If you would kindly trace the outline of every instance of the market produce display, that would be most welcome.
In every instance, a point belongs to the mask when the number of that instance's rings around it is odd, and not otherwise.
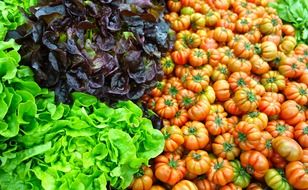
[[[308,74],[308,46],[302,43],[298,44],[296,40],[305,42],[306,31],[298,28],[304,26],[307,19],[297,16],[308,10],[306,4],[301,1],[294,1],[295,7],[285,0],[285,5],[280,1],[274,2],[250,0],[246,1],[218,0],[168,0],[165,18],[176,33],[176,39],[173,50],[161,60],[165,76],[149,94],[143,97],[149,108],[154,110],[163,120],[164,126],[161,130],[165,137],[165,144],[164,153],[155,159],[153,166],[153,173],[161,189],[213,190],[218,189],[259,189],[270,188],[275,190],[290,189],[308,189],[308,164],[305,158],[308,138]],[[293,26],[288,23],[284,24],[279,17],[283,11],[289,11],[293,18],[302,24]],[[294,8],[302,10],[293,14]],[[284,15],[281,19],[287,20],[288,15]],[[279,14],[269,5],[276,7]],[[148,188],[133,188],[135,190]]]
[[[130,99],[135,100],[141,97],[145,91],[156,85],[156,81],[162,79],[163,73],[159,63],[162,54],[169,49],[169,38],[168,34],[169,26],[163,19],[163,1],[152,3],[145,1],[82,1],[78,2],[70,1],[48,1],[40,3],[38,7],[31,10],[27,23],[7,35],[22,45],[20,52],[23,58],[22,62],[32,68],[35,74],[38,84],[55,90],[58,102],[69,102],[70,92],[77,91],[87,92],[105,101],[110,101]]]
[[[113,190],[129,189],[136,190],[257,190],[262,189],[285,190],[308,190],[308,61],[307,2],[300,0],[285,1],[281,0],[219,0],[113,1],[109,0],[69,1],[2,0],[0,6],[0,189],[47,190]]]
[[[149,164],[149,160],[162,152],[164,144],[163,135],[158,130],[154,129],[151,120],[144,118],[144,114],[149,114],[130,101],[120,101],[110,107],[93,96],[79,92],[71,93],[72,101],[71,105],[55,102],[55,92],[40,87],[34,80],[34,74],[29,67],[19,65],[21,58],[18,52],[21,46],[16,44],[13,39],[6,41],[0,41],[0,169],[0,190],[35,189],[101,189],[125,189],[131,184],[134,176],[142,166]],[[28,7],[17,2],[6,1],[0,4],[3,11],[0,20],[6,20],[1,25],[5,27],[3,37],[8,30],[14,29],[24,21],[21,12],[17,12],[17,6]]]

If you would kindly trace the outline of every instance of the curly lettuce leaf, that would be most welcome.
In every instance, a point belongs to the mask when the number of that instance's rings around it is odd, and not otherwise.
[[[65,92],[59,91],[54,92],[43,89],[34,81],[34,74],[28,66],[19,66],[20,56],[18,52],[20,46],[16,44],[14,40],[2,41],[7,31],[15,28],[23,22],[20,10],[10,14],[11,9],[17,10],[19,6],[26,8],[32,5],[35,1],[4,0],[0,2],[0,10],[5,10],[0,13],[0,27],[5,27],[0,33],[0,163],[0,189],[7,190],[16,189],[29,190],[47,189],[51,190],[86,189],[102,190],[107,189],[107,185],[115,189],[126,189],[133,179],[134,175],[142,165],[147,164],[151,158],[155,157],[163,151],[164,141],[162,134],[157,130],[153,129],[151,122],[143,117],[143,112],[138,106],[131,102],[120,102],[113,108],[99,101],[96,97],[81,93],[72,93],[72,105],[55,103],[55,93],[65,94]],[[72,40],[70,44],[70,52],[75,53],[78,60],[78,54],[84,54],[87,58],[95,60],[92,67],[103,66],[105,62],[110,61],[109,56],[105,54],[93,56],[95,52],[89,44],[84,44],[84,51],[78,52]],[[124,54],[126,47],[135,48],[130,38],[121,41],[121,44],[117,44],[119,53]],[[78,69],[72,73],[71,82],[78,79],[87,80],[85,72]],[[121,84],[115,76],[108,92],[119,94],[117,88],[122,89]],[[114,42],[98,39],[102,50],[111,50]],[[55,48],[55,44],[50,41],[52,35],[47,33],[43,40],[45,45],[51,49]],[[52,53],[47,55],[53,69],[60,69],[55,57]],[[95,81],[90,81],[87,85],[94,89],[99,88],[104,78],[100,78]],[[118,22],[113,23],[112,19],[107,28],[112,31],[117,31],[119,27]],[[133,92],[129,92],[131,97],[136,97],[142,95],[132,87]],[[131,81],[126,78],[124,84],[124,92],[128,93],[128,86]],[[80,27],[92,27],[90,23],[81,22]],[[113,73],[113,67],[108,65],[103,69]],[[73,14],[78,8],[73,6],[68,10]],[[39,17],[43,16],[49,10],[45,9]],[[59,40],[66,40],[66,36],[62,35]],[[84,35],[92,36],[90,32]],[[37,32],[34,39],[38,39]],[[116,18],[115,14],[110,18]],[[123,77],[123,73],[118,76]],[[68,99],[67,95],[63,98]]]
[[[8,30],[13,30],[17,27],[24,23],[26,19],[24,18],[22,13],[20,10],[21,8],[25,10],[27,12],[30,7],[35,5],[37,4],[37,0],[22,0],[24,1],[16,0],[2,0],[4,1],[0,1],[0,29],[1,27],[0,34],[0,40],[4,40],[5,37]]]
[[[43,87],[55,90],[57,101],[67,103],[71,102],[70,93],[75,91],[88,93],[104,101],[112,103],[121,100],[137,100],[148,90],[155,86],[157,80],[162,79],[163,73],[159,63],[160,55],[166,52],[172,45],[166,42],[169,38],[168,34],[169,26],[163,19],[163,9],[164,1],[128,1],[86,1],[74,2],[58,1],[40,2],[39,6],[33,8],[27,18],[28,22],[14,31],[9,32],[7,36],[13,38],[22,45],[20,52],[22,56],[22,64],[30,65],[34,71],[36,81]],[[138,52],[139,56],[129,56],[133,51]]]
[[[43,189],[54,190],[61,189],[65,190],[70,189],[107,189],[107,184],[116,189],[126,189],[130,184],[133,179],[134,175],[142,165],[147,165],[150,159],[155,157],[163,151],[164,143],[164,139],[159,130],[154,129],[150,120],[143,118],[143,114],[141,109],[131,101],[122,101],[116,104],[115,108],[111,108],[94,97],[86,94],[76,92],[72,94],[74,102],[67,114],[65,105],[61,104],[56,107],[49,98],[47,102],[42,101],[36,110],[32,112],[28,107],[26,112],[21,115],[19,120],[29,126],[29,129],[25,129],[23,134],[19,134],[15,140],[15,146],[9,145],[4,153],[0,157],[2,165],[0,169],[7,173],[2,176],[10,174],[10,180],[17,176],[11,175],[18,169],[18,165],[22,164],[27,161],[32,161],[30,168],[32,172],[24,179],[19,176],[19,180],[23,181],[33,179],[37,179],[40,185]],[[40,117],[47,115],[51,120],[47,122]],[[35,120],[37,124],[31,123],[31,118]],[[46,93],[43,97],[50,97]],[[37,113],[38,117],[34,116],[33,113]],[[56,114],[56,118],[52,119],[51,118]]]

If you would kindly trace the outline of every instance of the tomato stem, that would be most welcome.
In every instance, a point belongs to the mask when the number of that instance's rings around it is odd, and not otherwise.
[[[207,179],[206,175],[203,174],[203,175],[198,176],[197,179],[200,180]]]
[[[164,66],[165,64],[165,67],[169,68],[173,66],[174,65],[173,61],[168,59],[167,61],[166,59]]]
[[[232,151],[233,145],[231,143],[225,142],[224,141],[223,146],[225,152],[229,152]]]
[[[305,126],[303,130],[303,134],[307,135],[308,133],[308,125],[306,126]]]
[[[296,63],[293,63],[291,66],[292,70],[298,69],[297,68],[297,67]]]
[[[276,169],[279,174],[283,177],[285,176],[283,169],[279,168]]]
[[[243,132],[238,132],[238,138],[240,142],[243,142],[247,140],[246,134],[242,133]]]
[[[303,62],[304,62],[304,58],[302,57],[298,57],[298,61]]]
[[[165,105],[169,106],[173,106],[173,103],[171,99],[168,99],[164,101]]]
[[[169,90],[169,93],[173,96],[174,96],[178,93],[178,89],[174,86],[171,86]]]
[[[185,82],[188,76],[189,75],[185,74],[181,77],[181,81],[184,82]]]
[[[260,113],[258,111],[254,111],[247,114],[252,118],[255,118],[259,116]]]
[[[243,1],[239,3],[241,4],[240,5],[244,8],[246,8],[248,4],[246,3],[248,2]]]
[[[240,23],[243,24],[248,24],[248,23],[247,19],[241,19]]]
[[[198,74],[193,76],[193,80],[196,82],[200,83],[203,79],[203,77],[199,72]]]
[[[185,40],[185,41],[188,46],[194,43],[194,39],[191,37],[187,37]]]
[[[135,175],[136,178],[139,178],[143,176],[144,175],[144,171],[143,168],[140,168],[136,174]]]
[[[156,86],[157,89],[162,90],[164,88],[164,84],[162,82],[158,82]]]
[[[251,44],[250,43],[246,43],[244,44],[245,50],[250,50],[251,48]]]
[[[301,112],[301,111],[305,111],[305,108],[300,105],[296,104],[297,109]]]
[[[170,138],[171,134],[170,134],[166,132],[164,132],[163,135],[165,140]]]
[[[188,97],[184,96],[186,97],[183,97],[183,99],[182,103],[183,103],[185,107],[190,106],[193,102],[192,98]]]
[[[272,140],[271,139],[267,139],[265,145],[266,149],[271,149],[272,147],[272,142],[271,144]]]
[[[276,79],[275,77],[271,77],[267,79],[267,82],[269,83],[273,83],[277,80]]]
[[[278,23],[277,19],[273,18],[271,21],[271,23],[274,25],[272,26],[277,26],[278,24]]]
[[[154,102],[153,100],[151,103],[150,101],[149,107],[155,108],[156,104],[155,100]]]
[[[281,57],[277,57],[272,61],[276,67],[277,66],[278,66],[281,61]]]
[[[219,70],[222,74],[226,75],[227,73],[227,69],[224,67],[220,67]]]
[[[218,162],[214,164],[214,169],[217,170],[218,170],[223,167],[223,163],[224,161],[220,162]]]
[[[256,99],[256,95],[251,91],[248,91],[247,94],[248,100],[251,102],[255,102],[257,98]]]
[[[176,169],[178,165],[177,161],[172,158],[169,162],[169,166],[175,169]]]
[[[201,155],[197,153],[192,153],[192,156],[194,160],[199,160],[197,161],[201,160]]]
[[[204,53],[202,51],[198,50],[197,49],[194,53],[195,56],[199,58],[199,57],[203,57],[204,55]]]
[[[218,116],[216,116],[214,121],[216,125],[221,126],[222,124],[222,118],[217,115]]]
[[[198,130],[194,127],[189,127],[188,131],[190,135],[194,135],[197,131]]]
[[[180,110],[176,112],[175,117],[176,118],[180,117],[182,112],[181,110]]]
[[[237,85],[242,87],[246,86],[246,82],[245,81],[243,78],[241,78],[237,81]]]
[[[251,165],[247,165],[246,167],[246,171],[250,174],[253,174],[254,173],[254,169]]]
[[[286,125],[278,124],[276,128],[276,130],[280,135],[284,133],[287,129],[287,126]]]
[[[229,57],[233,57],[233,54],[231,50],[229,49],[225,51],[225,54]]]
[[[238,170],[239,176],[244,176],[249,174],[246,174],[246,172],[243,167],[239,166],[239,172]]]
[[[260,46],[256,45],[255,44],[254,49],[255,53],[259,55],[262,53],[262,50]]]
[[[307,93],[307,91],[303,88],[299,88],[299,93],[301,96],[305,96]]]
[[[211,11],[210,11],[205,15],[208,16],[213,16],[215,14]]]

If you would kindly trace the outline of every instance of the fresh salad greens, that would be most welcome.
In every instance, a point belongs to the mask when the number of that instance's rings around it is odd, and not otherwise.
[[[163,151],[164,139],[159,130],[154,129],[151,121],[143,117],[144,114],[140,108],[131,101],[122,101],[115,104],[113,108],[99,101],[96,97],[78,92],[72,94],[72,105],[55,103],[55,93],[42,88],[34,81],[34,75],[29,67],[18,65],[21,58],[18,52],[20,47],[13,39],[3,41],[6,31],[14,29],[23,22],[20,12],[12,11],[14,6],[29,7],[32,1],[5,0],[0,2],[0,10],[4,10],[0,15],[1,36],[0,41],[0,175],[0,190],[39,190],[43,189],[52,190],[102,190],[108,187],[115,189],[126,189],[130,184],[134,175],[143,164],[147,165],[150,159],[155,157]]]
[[[107,184],[116,189],[125,189],[130,183],[141,165],[148,164],[149,160],[163,151],[164,139],[159,130],[153,129],[151,121],[143,117],[143,112],[139,107],[130,101],[117,103],[113,109],[92,96],[81,93],[73,93],[73,106],[63,104],[55,105],[55,98],[53,93],[39,87],[33,80],[33,74],[28,67],[18,65],[20,57],[16,50],[20,47],[11,40],[7,42],[0,42],[0,137],[0,190],[23,189],[101,189],[106,189]]]
[[[133,176],[143,164],[147,165],[150,159],[155,157],[163,151],[164,141],[162,134],[158,130],[153,129],[151,121],[142,117],[142,110],[136,105],[130,101],[116,103],[115,108],[109,107],[92,96],[77,92],[73,94],[74,103],[70,108],[66,105],[61,104],[57,107],[50,103],[51,99],[40,105],[43,111],[38,111],[36,120],[38,124],[30,125],[26,133],[21,133],[17,136],[8,140],[4,151],[0,156],[2,163],[0,170],[0,189],[18,189],[17,186],[12,186],[12,182],[6,177],[11,174],[9,178],[11,178],[19,181],[19,185],[24,184],[23,188],[29,185],[51,190],[84,189],[102,190],[107,188],[107,184],[116,189],[124,189],[128,187],[133,179]],[[17,171],[28,169],[21,174]]]
[[[28,10],[28,8],[36,4],[38,0],[1,0],[0,3],[0,40],[3,40],[5,36],[7,31],[16,29],[16,27],[24,23],[25,20],[20,10],[22,7],[24,10]]]
[[[270,6],[274,7],[277,11],[280,18],[286,22],[291,24],[295,27],[296,31],[296,38],[298,42],[303,42],[307,44],[308,44],[308,1],[306,0],[277,0],[277,1],[270,4]]]
[[[36,98],[41,95],[47,93],[47,91],[41,89],[38,85],[33,79],[33,74],[29,67],[22,66],[18,68],[18,63],[21,59],[19,54],[17,52],[20,46],[15,43],[14,40],[11,40],[6,42],[0,41],[0,109],[0,143],[2,143],[3,139],[13,137],[17,135],[20,131],[20,125],[26,126],[34,124],[32,119],[35,115],[37,111]]]
[[[151,1],[128,0],[122,1],[118,0],[112,1],[93,0],[65,1],[52,0],[47,2],[42,1],[37,7],[33,8],[28,16],[28,22],[14,31],[9,33],[9,37],[13,38],[22,45],[20,52],[22,56],[22,63],[31,66],[34,72],[36,80],[42,87],[46,87],[56,91],[56,97],[59,102],[70,102],[70,93],[75,91],[86,92],[108,102],[114,102],[118,100],[137,100],[148,90],[155,86],[157,80],[162,79],[163,73],[159,62],[162,53],[169,49],[168,37],[169,25],[163,20],[164,1]]]

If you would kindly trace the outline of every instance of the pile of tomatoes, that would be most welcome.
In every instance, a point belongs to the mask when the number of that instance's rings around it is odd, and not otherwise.
[[[167,5],[169,13],[164,16],[175,33],[176,39],[173,51],[166,55],[161,61],[162,67],[165,73],[165,78],[147,95],[143,99],[150,109],[154,110],[164,121],[164,126],[161,130],[165,137],[165,145],[164,152],[155,159],[151,167],[144,167],[135,180],[131,187],[135,190],[160,190],[164,189],[183,190],[212,190],[217,189],[226,190],[241,189],[256,190],[268,187],[274,190],[308,189],[308,46],[304,44],[297,44],[294,37],[295,31],[291,25],[283,24],[273,8],[268,7],[268,0],[168,0]]]

